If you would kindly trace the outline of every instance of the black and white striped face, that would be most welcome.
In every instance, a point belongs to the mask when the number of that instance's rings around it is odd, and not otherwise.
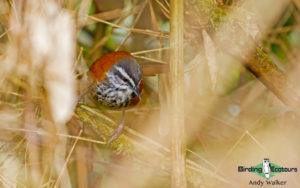
[[[132,58],[123,58],[116,63],[106,74],[106,80],[98,83],[95,89],[95,94],[97,94],[93,97],[103,105],[112,108],[118,108],[127,107],[132,99],[137,95],[140,99],[140,94],[138,89],[142,78],[142,73],[139,64]]]

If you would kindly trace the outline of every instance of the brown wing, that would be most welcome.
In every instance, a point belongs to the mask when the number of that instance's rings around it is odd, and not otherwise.
[[[93,78],[98,81],[100,81],[104,80],[106,76],[106,72],[119,60],[122,58],[129,57],[134,58],[132,55],[127,52],[119,51],[117,52],[112,52],[103,56],[93,63],[93,64],[90,68],[89,72],[92,73]]]
[[[144,76],[155,76],[153,75],[164,73],[168,73],[169,71],[169,65],[167,64],[155,62],[152,62],[148,61],[150,62],[140,62],[140,65]]]

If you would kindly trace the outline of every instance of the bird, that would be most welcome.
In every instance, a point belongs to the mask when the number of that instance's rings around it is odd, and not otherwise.
[[[123,51],[117,51],[106,54],[94,62],[89,69],[88,76],[91,81],[91,83],[87,90],[83,93],[79,95],[78,102],[84,95],[88,94],[92,99],[95,103],[112,110],[122,110],[122,119],[119,125],[110,135],[111,137],[108,141],[109,144],[118,137],[121,133],[124,127],[125,115],[125,110],[136,105],[141,99],[141,94],[143,87],[143,75],[141,67],[137,61],[130,53]]]
[[[265,174],[266,179],[269,179],[270,177],[271,169],[270,162],[269,158],[265,158],[263,161],[262,165],[264,174]]]

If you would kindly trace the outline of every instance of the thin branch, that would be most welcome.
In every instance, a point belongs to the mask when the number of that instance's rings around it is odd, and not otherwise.
[[[6,35],[9,31],[13,29],[13,27],[12,27],[8,29],[0,35],[0,39]]]
[[[122,29],[129,31],[138,33],[148,35],[155,37],[167,38],[170,36],[166,33],[168,32],[158,32],[147,29],[142,29],[130,28],[115,24],[98,18],[91,16],[88,17],[98,22],[104,23],[110,25],[110,26]]]
[[[77,139],[81,141],[85,141],[93,143],[105,145],[107,143],[105,142],[96,140],[88,138],[77,136],[63,134],[59,134],[59,133],[55,135],[69,138],[76,139]]]
[[[140,59],[148,60],[154,62],[156,62],[166,64],[166,62],[159,60],[147,57],[143,56],[139,56],[135,55],[133,56]]]
[[[104,45],[106,41],[107,41],[114,31],[115,28],[112,28],[105,36],[94,45],[87,57],[88,60],[96,51],[97,53],[98,48],[99,48],[103,45]],[[119,24],[123,22],[123,20],[127,17],[120,17],[117,22],[117,24]]]
[[[149,1],[145,1],[142,5],[142,6],[139,11],[133,23],[132,24],[132,28],[134,28],[135,27],[137,23],[140,18],[140,17],[142,14],[148,2]],[[132,33],[133,32],[129,31],[122,42],[120,44],[116,50],[117,51],[123,46],[128,39]]]
[[[220,169],[220,168],[228,157],[229,155],[230,157],[230,155],[239,144],[247,134],[247,131],[245,131],[239,138],[232,147],[228,151],[223,158],[219,163],[217,166],[216,170],[215,168],[215,173],[217,173]]]
[[[140,51],[136,52],[132,52],[131,55],[135,55],[133,56],[147,53],[156,52],[160,52],[165,50],[169,50],[171,48],[167,47],[162,47],[164,48],[159,48],[147,50]]]
[[[159,0],[155,0],[157,4],[158,4],[162,11],[164,15],[168,18],[170,18],[170,13],[169,9],[164,6]]]
[[[193,151],[189,149],[187,149],[187,153],[188,152],[199,158],[199,159],[203,161],[210,166],[215,169],[216,169],[216,166],[206,159],[200,155]]]
[[[58,185],[60,182],[61,177],[62,177],[65,170],[68,162],[75,147],[79,139],[77,139],[73,142],[75,143],[71,146],[73,147],[71,148],[66,160],[63,166],[62,170],[61,170],[59,175],[54,186],[54,188],[58,187]],[[78,137],[80,137],[81,133],[82,135],[83,130],[81,129],[79,132]]]
[[[63,134],[59,133],[57,133],[56,136],[64,137],[73,139],[77,139],[83,141],[85,141],[98,144],[106,144],[105,142],[101,141],[88,138],[76,136]],[[38,130],[34,130],[18,128],[0,128],[1,129],[12,131],[14,131],[29,132],[45,136],[50,136],[47,132]]]
[[[111,20],[126,16],[133,14],[134,14],[138,13],[141,7],[140,5],[135,5],[137,6],[133,6],[130,10],[126,10],[119,8],[112,10],[104,12],[99,13],[92,15],[94,17],[105,20]],[[85,24],[85,25],[92,24],[96,22],[95,20],[89,19]]]
[[[170,8],[170,4],[169,4],[168,0],[164,0],[164,1],[168,7],[169,8]]]

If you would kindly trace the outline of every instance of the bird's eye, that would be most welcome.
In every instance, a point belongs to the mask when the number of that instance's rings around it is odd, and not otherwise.
[[[125,82],[129,82],[128,79],[127,79],[123,77],[122,80]]]
[[[135,97],[135,93],[133,91],[131,94],[132,99],[133,98]]]

